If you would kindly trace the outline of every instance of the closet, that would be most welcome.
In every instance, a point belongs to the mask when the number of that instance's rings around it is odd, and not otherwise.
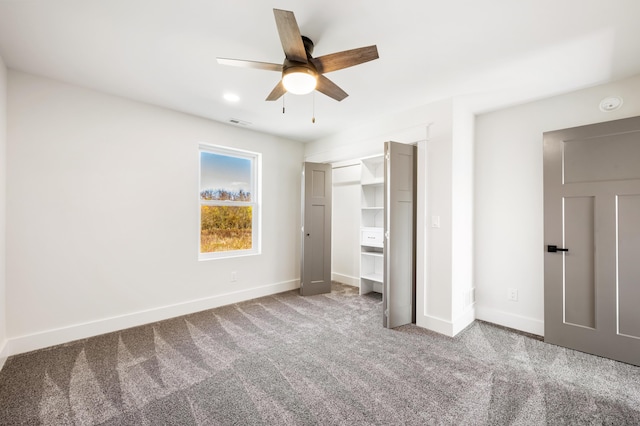
[[[333,247],[333,276],[335,280],[358,286],[361,295],[376,292],[382,294],[383,308],[383,326],[391,328],[415,321],[415,206],[416,146],[387,141],[384,145],[384,153],[368,157],[334,168],[334,207],[333,212],[335,224],[353,224],[354,205],[357,201],[359,227],[345,226],[334,230]]]

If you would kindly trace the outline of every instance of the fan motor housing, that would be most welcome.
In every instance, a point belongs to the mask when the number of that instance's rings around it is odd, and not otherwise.
[[[300,62],[292,61],[285,59],[283,65],[283,70],[282,74],[283,76],[289,73],[296,72],[300,72],[310,74],[314,76],[318,76],[318,71],[311,61],[304,63]]]
[[[303,35],[301,36],[304,46],[305,50],[307,54],[307,57],[310,58],[312,53],[313,53],[314,45],[313,41],[307,37]]]

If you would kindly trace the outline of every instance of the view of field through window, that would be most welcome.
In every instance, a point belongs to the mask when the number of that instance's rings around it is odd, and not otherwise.
[[[253,233],[252,164],[252,159],[201,151],[200,156],[200,253],[211,253],[238,250],[248,250],[252,248]]]

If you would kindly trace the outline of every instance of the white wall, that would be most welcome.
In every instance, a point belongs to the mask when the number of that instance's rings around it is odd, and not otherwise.
[[[430,118],[429,139],[423,146],[419,146],[419,165],[427,170],[419,171],[419,180],[422,173],[426,182],[418,181],[417,252],[418,259],[416,275],[417,279],[417,309],[416,324],[452,337],[470,324],[475,318],[473,304],[468,300],[473,284],[473,235],[472,231],[473,195],[473,114],[455,98],[422,107],[424,114]],[[438,227],[433,226],[434,218],[440,223]],[[423,151],[426,158],[421,161],[420,156]]]
[[[5,360],[4,350],[6,339],[6,233],[6,132],[6,116],[7,110],[6,106],[7,96],[7,70],[2,58],[0,56],[0,369],[3,365]]]
[[[402,113],[385,117],[372,117],[370,121],[359,123],[350,128],[333,135],[305,144],[305,161],[320,162],[337,162],[384,154],[384,141],[413,142],[426,139],[426,126],[433,115],[433,111],[442,110],[441,102],[424,107],[411,109]]]
[[[359,252],[360,244],[359,233],[360,221],[361,191],[360,181],[361,173],[361,164],[357,163],[338,164],[334,166],[332,174],[332,261],[332,279],[342,283],[354,286],[359,286],[360,266],[359,256],[353,254]]]
[[[475,176],[475,260],[476,316],[481,319],[541,335],[543,334],[543,249],[543,132],[640,115],[640,76],[628,79],[481,115],[476,119]],[[606,113],[600,111],[598,106],[602,98],[617,95],[624,97],[624,104],[618,111]],[[519,299],[516,303],[507,300],[507,288],[518,289]]]
[[[453,109],[452,152],[452,238],[452,322],[458,327],[464,327],[474,320],[475,314],[473,307],[473,208],[474,132],[475,116],[462,102],[454,102]],[[451,334],[457,334],[461,329],[456,327]]]
[[[7,203],[7,317],[8,353],[19,352],[254,297],[295,288],[299,286],[300,173],[304,147],[299,143],[246,130],[9,70],[8,84]],[[229,146],[263,153],[263,178],[262,255],[198,262],[198,144],[202,142]],[[231,282],[231,271],[237,271],[237,282]]]
[[[418,181],[418,203],[424,205],[424,215],[418,214],[417,221],[417,246],[424,244],[425,257],[418,256],[416,267],[416,298],[416,321],[417,325],[446,334],[451,334],[452,308],[452,215],[452,146],[453,104],[451,99],[427,106],[424,112],[429,119],[429,138],[426,143],[424,166],[426,170],[424,177],[425,181]],[[437,217],[439,221],[439,228],[432,227],[432,220]],[[420,238],[427,238],[423,243]]]

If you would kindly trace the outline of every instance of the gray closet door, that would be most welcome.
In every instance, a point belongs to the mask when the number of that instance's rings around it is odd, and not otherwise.
[[[302,196],[303,212],[301,271],[300,294],[306,296],[331,292],[331,209],[332,185],[331,176],[332,172],[331,165],[306,162],[303,169],[303,192]]]
[[[562,346],[633,364],[640,365],[640,260],[640,117],[626,119],[544,133],[544,214],[545,272],[544,279],[545,341]]]
[[[392,142],[385,142],[385,173],[384,206],[385,217],[384,228],[384,243],[383,326],[389,328],[415,322],[415,174],[416,150],[415,146]]]

